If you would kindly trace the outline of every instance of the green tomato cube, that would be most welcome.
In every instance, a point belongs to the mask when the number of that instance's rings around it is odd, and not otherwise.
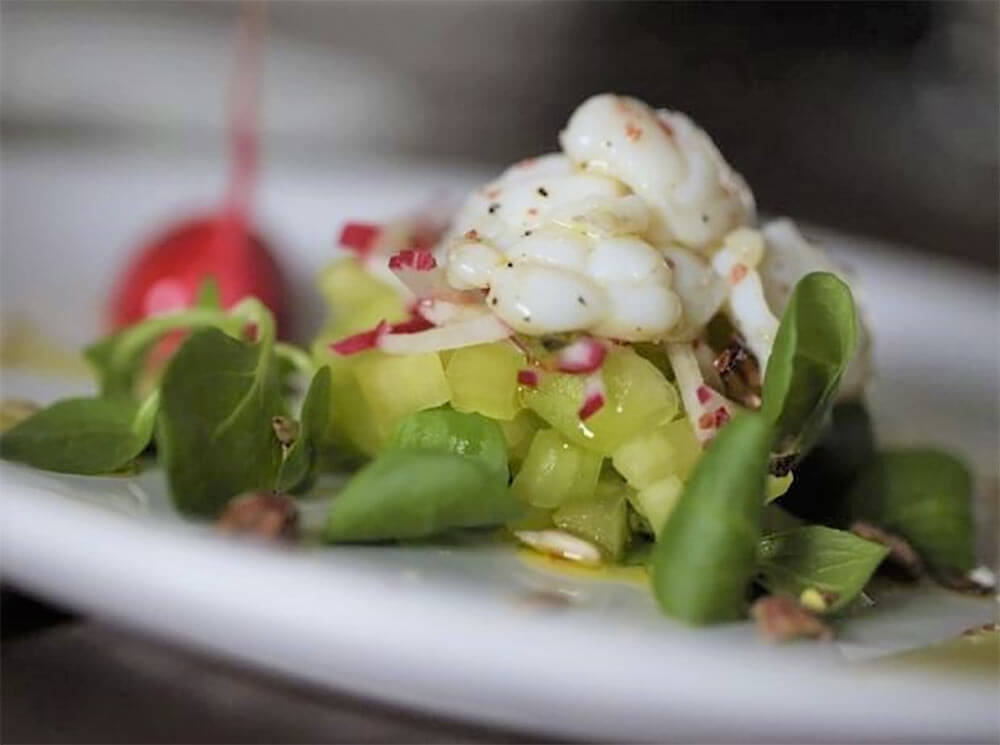
[[[612,481],[602,479],[599,484],[593,497],[585,500],[572,500],[553,512],[552,519],[556,526],[595,544],[611,559],[617,561],[622,558],[629,538],[627,507],[628,487],[616,479]]]
[[[522,391],[522,402],[571,441],[600,455],[611,455],[625,442],[639,433],[671,421],[678,411],[679,401],[676,390],[654,365],[627,348],[615,347],[609,353],[601,371],[607,393],[604,407],[585,421],[579,418],[578,412],[583,401],[584,376],[552,373],[542,375],[539,387]]]
[[[408,314],[400,294],[396,289],[371,274],[352,256],[332,262],[319,276],[319,288],[335,319],[356,319],[356,332],[385,318],[389,322],[405,319]]]
[[[353,368],[353,374],[359,386],[361,395],[369,407],[380,444],[391,434],[398,420],[407,415],[423,410],[437,407],[449,402],[451,394],[439,357],[436,353],[408,355],[388,355],[378,351],[362,353]]]
[[[536,507],[553,508],[572,500],[584,500],[593,496],[601,470],[602,458],[569,442],[558,431],[551,429],[542,429],[535,434],[525,459],[511,487],[515,496]]]
[[[791,486],[793,481],[793,473],[790,471],[782,476],[776,476],[768,474],[765,481],[765,502],[770,502],[785,494]]]
[[[680,419],[649,431],[639,433],[613,452],[612,461],[616,470],[636,489],[642,489],[670,475],[675,475],[684,481],[700,455],[701,451],[690,425],[686,419]]]
[[[493,419],[508,421],[513,420],[521,408],[518,391],[517,371],[525,365],[525,356],[507,341],[473,346],[455,350],[449,357],[446,368],[446,376],[452,392],[452,407],[458,411],[478,413]]]
[[[535,434],[543,425],[540,419],[530,410],[522,409],[511,421],[500,420],[498,422],[507,444],[508,460],[512,468],[516,468],[523,462],[527,455]]]
[[[683,488],[683,483],[677,475],[671,475],[638,491],[635,496],[634,503],[637,510],[645,516],[657,537],[659,536],[673,510],[680,498]]]

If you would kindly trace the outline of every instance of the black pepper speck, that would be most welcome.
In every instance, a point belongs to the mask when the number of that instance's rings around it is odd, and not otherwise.
[[[491,203],[488,208],[488,213],[490,214],[494,214],[501,207],[500,203]]]
[[[542,197],[548,197],[549,195],[548,191],[543,187],[539,187],[537,191]]]

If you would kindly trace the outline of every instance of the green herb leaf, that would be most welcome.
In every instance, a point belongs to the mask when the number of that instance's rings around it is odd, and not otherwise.
[[[258,343],[242,342],[213,327],[196,331],[180,347],[168,365],[161,384],[162,411],[157,432],[157,445],[175,503],[181,511],[210,516],[216,514],[232,496],[245,491],[270,488],[274,485],[282,459],[281,447],[272,429],[272,417],[285,414],[273,349],[274,329],[269,313],[260,306],[254,320],[258,325]]]
[[[481,459],[449,453],[424,450],[395,450],[386,452],[359,472],[333,501],[327,519],[323,536],[327,542],[357,542],[428,537],[450,529],[498,525],[520,513],[521,506],[510,494],[505,484],[498,484],[497,474],[486,467]]]
[[[850,518],[856,520],[866,520],[906,539],[930,567],[939,571],[955,570],[965,572],[975,567],[973,520],[971,497],[971,477],[966,467],[957,459],[946,453],[930,449],[906,449],[882,452],[856,482],[849,497]]]
[[[667,614],[693,624],[702,624],[736,619],[743,614],[746,590],[755,572],[762,514],[764,507],[764,486],[773,434],[769,421],[759,414],[740,414],[723,428],[699,461],[678,502],[660,533],[654,552],[652,580],[654,592],[661,607]]]
[[[209,310],[222,310],[221,291],[215,278],[210,276],[203,279],[199,285],[195,298],[194,307]]]
[[[809,525],[766,536],[761,542],[760,582],[772,593],[785,593],[797,598],[807,588],[815,588],[826,599],[828,612],[834,612],[843,607],[858,595],[887,554],[888,549],[880,544],[862,539],[852,533],[817,525]]]
[[[159,340],[169,333],[177,330],[210,327],[224,328],[234,335],[240,332],[242,321],[219,310],[203,308],[193,308],[153,317],[108,336],[87,347],[84,351],[84,356],[95,370],[102,395],[112,397],[127,397],[133,395],[136,380],[142,369],[148,354]]]
[[[89,475],[113,472],[122,468],[141,453],[150,442],[159,406],[159,394],[154,392],[140,405],[128,399],[86,398],[66,399],[40,411],[5,433],[0,440],[0,454],[3,458],[58,472]]]
[[[458,412],[446,406],[439,408],[417,412],[406,417],[399,422],[385,448],[391,450],[414,450],[451,453],[476,459],[492,474],[498,483],[506,486],[508,479],[508,468],[506,444],[502,431],[496,422],[479,414]]]
[[[309,484],[314,477],[320,449],[326,431],[331,410],[331,373],[329,367],[324,366],[314,375],[302,405],[299,420],[299,429],[297,437],[285,453],[276,480],[277,491],[294,492]]]
[[[816,272],[804,276],[796,286],[783,314],[766,371],[763,388],[762,413],[775,425],[777,445],[779,452],[802,452],[809,448],[818,434],[832,405],[842,376],[855,351],[857,340],[857,324],[854,305],[849,287],[832,273]]]

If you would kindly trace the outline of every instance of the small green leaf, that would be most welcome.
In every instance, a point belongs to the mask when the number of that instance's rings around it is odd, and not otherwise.
[[[446,406],[439,408],[417,412],[406,417],[399,422],[386,446],[386,450],[416,450],[451,453],[476,459],[505,486],[508,480],[508,468],[506,444],[502,431],[496,421],[475,413],[458,412]]]
[[[780,452],[802,452],[809,448],[818,434],[832,405],[842,376],[855,351],[857,340],[857,324],[853,300],[849,287],[832,273],[816,272],[802,278],[796,286],[783,314],[764,378],[762,412],[776,428],[776,446]]]
[[[323,536],[327,542],[358,542],[418,538],[436,535],[450,529],[499,525],[520,513],[521,506],[481,460],[456,454],[423,450],[396,450],[386,452],[359,472],[333,501],[327,519]]]
[[[755,572],[762,514],[764,507],[764,480],[767,470],[773,431],[768,420],[758,414],[740,414],[723,428],[699,461],[678,502],[660,533],[654,552],[652,580],[654,592],[661,607],[668,614],[694,625],[737,619],[743,613],[746,590]]]
[[[858,595],[887,554],[888,549],[880,544],[862,539],[852,533],[816,525],[808,525],[765,536],[761,543],[760,583],[771,592],[788,594],[797,598],[805,589],[814,588],[827,599],[827,612],[834,612],[845,606]]]
[[[946,453],[930,449],[908,449],[884,452],[862,473],[849,494],[850,519],[868,521],[906,539],[930,567],[940,571],[955,570],[963,572],[975,567],[973,520],[971,497],[971,477],[966,467],[957,459]]]
[[[293,492],[310,482],[314,475],[319,454],[318,449],[322,446],[331,410],[331,373],[329,367],[323,366],[314,376],[305,397],[300,414],[298,435],[285,454],[276,481],[276,491]]]
[[[128,399],[79,398],[60,401],[28,418],[4,434],[0,440],[0,454],[3,458],[58,472],[89,475],[114,472],[125,466],[145,449],[150,441],[159,406],[159,394],[153,393],[140,405]]]
[[[186,329],[213,327],[224,328],[232,334],[238,333],[242,326],[242,320],[215,309],[196,307],[153,317],[123,329],[100,340],[85,348],[84,355],[94,369],[102,395],[114,397],[127,397],[133,395],[136,380],[142,370],[147,356],[157,342],[170,332]]]
[[[213,327],[195,331],[177,351],[165,371],[161,385],[162,411],[157,432],[158,453],[166,472],[174,502],[181,511],[210,516],[216,514],[231,497],[244,491],[273,488],[282,459],[281,447],[272,429],[272,417],[285,414],[273,348],[273,322],[265,310],[260,310],[257,318],[259,341],[255,343],[242,342]]]
[[[217,282],[214,277],[209,276],[204,278],[201,282],[196,293],[194,307],[209,310],[222,310],[221,292]]]

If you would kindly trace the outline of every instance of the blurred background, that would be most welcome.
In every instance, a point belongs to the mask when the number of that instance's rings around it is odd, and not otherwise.
[[[265,163],[335,164],[347,154],[497,167],[530,154],[555,149],[557,133],[576,104],[593,92],[612,89],[689,113],[713,136],[731,163],[747,177],[762,209],[996,267],[998,239],[998,150],[997,3],[721,3],[411,2],[284,2],[271,5],[264,103]],[[173,153],[219,160],[238,4],[226,2],[4,2],[2,6],[0,123],[4,148],[63,142],[100,147],[130,143],[167,160]]]

